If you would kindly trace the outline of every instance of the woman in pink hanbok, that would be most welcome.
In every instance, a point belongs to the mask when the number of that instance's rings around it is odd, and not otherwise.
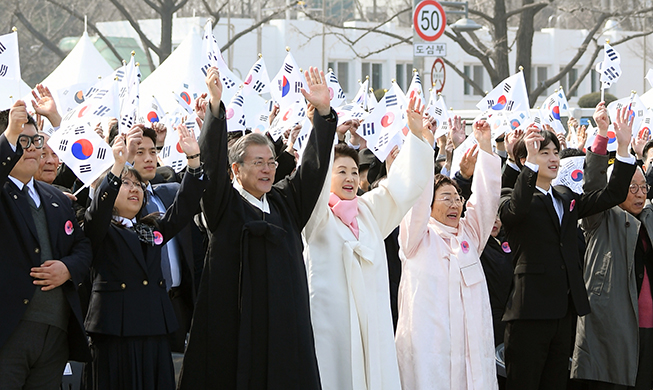
[[[446,176],[436,175],[433,186],[429,186],[403,220],[400,229],[400,257],[402,261],[402,275],[398,296],[399,314],[396,335],[396,346],[403,390],[437,390],[464,389],[485,390],[497,388],[494,349],[492,316],[487,285],[479,257],[491,233],[499,205],[501,170],[500,158],[492,152],[490,127],[485,121],[478,121],[472,126],[479,150],[472,185],[472,195],[467,203],[465,216],[461,218],[464,200],[456,183]]]

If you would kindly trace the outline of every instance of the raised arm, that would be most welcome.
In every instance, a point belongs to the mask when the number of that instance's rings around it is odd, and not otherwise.
[[[204,171],[209,181],[202,201],[202,208],[206,216],[209,229],[214,231],[219,221],[219,217],[228,201],[229,197],[233,195],[233,187],[230,180],[228,171],[229,167],[227,145],[227,124],[224,105],[221,101],[222,87],[217,68],[210,68],[207,73],[206,82],[209,89],[210,99],[199,141],[201,159],[204,164]]]
[[[314,127],[309,136],[305,150],[302,156],[302,162],[293,175],[276,183],[274,187],[284,193],[289,205],[293,209],[298,227],[303,228],[309,220],[323,188],[326,177],[329,173],[331,154],[334,143],[337,120],[337,114],[330,108],[330,98],[323,72],[319,72],[316,68],[312,67],[304,73],[311,92],[302,89],[303,96],[314,106],[317,111],[313,118]]]
[[[381,232],[384,237],[390,234],[400,223],[406,214],[424,191],[425,187],[432,187],[433,179],[433,149],[424,139],[422,135],[423,124],[422,119],[422,113],[423,107],[419,107],[416,98],[412,98],[407,109],[408,121],[410,132],[401,150],[389,170],[387,179],[381,182],[377,188],[363,195],[361,199],[370,205],[370,209]],[[427,212],[426,217],[431,213]]]

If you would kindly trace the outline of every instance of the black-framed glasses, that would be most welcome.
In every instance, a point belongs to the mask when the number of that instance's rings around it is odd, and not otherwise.
[[[23,150],[27,149],[32,145],[34,145],[36,149],[43,149],[45,142],[45,137],[41,135],[37,134],[33,136],[29,136],[24,134],[20,134],[17,141],[21,146]]]
[[[633,194],[637,194],[638,191],[641,190],[643,194],[647,194],[650,188],[651,187],[647,184],[643,185],[631,184],[629,187],[630,192]]]

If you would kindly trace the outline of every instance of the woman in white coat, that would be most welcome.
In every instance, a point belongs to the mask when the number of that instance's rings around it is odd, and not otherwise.
[[[472,185],[472,195],[467,203],[465,217],[461,219],[464,200],[456,183],[443,175],[436,175],[433,184],[426,189],[401,223],[399,236],[402,273],[398,296],[399,316],[396,335],[396,344],[403,390],[471,389],[478,390],[497,389],[497,382],[494,355],[492,315],[484,273],[479,258],[491,233],[499,205],[501,170],[500,158],[492,153],[489,125],[482,120],[472,125],[479,149]]]
[[[330,181],[325,184],[322,195],[303,233],[307,245],[304,253],[308,275],[312,323],[315,337],[316,351],[323,390],[397,390],[401,389],[394,342],[393,323],[390,308],[388,274],[384,238],[396,228],[405,214],[431,180],[433,173],[433,149],[422,137],[422,113],[413,98],[407,111],[410,131],[406,141],[389,171],[388,177],[376,189],[357,198],[358,181],[358,156],[356,151],[346,146],[337,146]]]

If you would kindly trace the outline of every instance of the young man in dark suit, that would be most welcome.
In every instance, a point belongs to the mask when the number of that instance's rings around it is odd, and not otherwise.
[[[0,261],[0,368],[0,389],[58,389],[67,360],[90,361],[90,352],[83,327],[80,304],[76,289],[88,272],[91,261],[91,248],[76,220],[70,201],[62,192],[50,185],[34,180],[33,176],[38,169],[44,138],[37,133],[35,120],[28,115],[24,101],[17,101],[9,112],[7,121],[1,120],[4,113],[0,113],[0,130],[6,129],[0,137],[0,176],[3,186],[0,196],[0,245],[3,251]]]
[[[505,188],[500,207],[500,214],[514,258],[514,282],[503,320],[508,322],[505,333],[505,354],[508,390],[550,389],[554,390],[565,389],[569,377],[568,368],[573,317],[586,315],[590,311],[582,273],[582,262],[578,254],[577,219],[606,210],[626,200],[631,177],[635,169],[635,158],[628,153],[631,134],[628,124],[618,120],[615,124],[618,146],[614,174],[605,188],[580,195],[563,186],[552,187],[551,182],[558,174],[560,146],[555,134],[530,126],[525,135],[514,147],[514,157],[521,170],[513,190]]]

